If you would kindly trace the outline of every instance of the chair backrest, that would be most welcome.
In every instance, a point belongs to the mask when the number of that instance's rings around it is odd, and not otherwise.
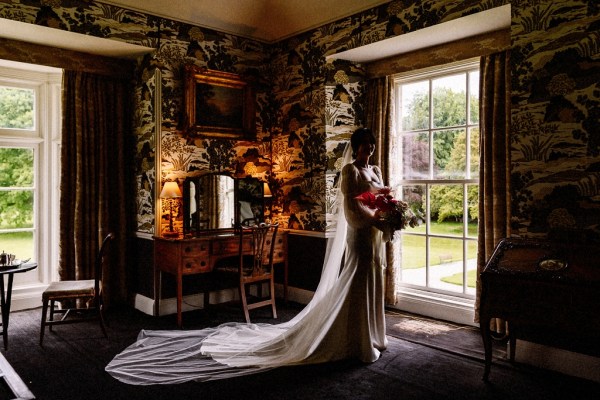
[[[100,284],[102,277],[102,272],[103,260],[108,247],[108,243],[115,237],[114,233],[110,232],[106,236],[103,240],[96,258],[95,263],[94,270],[95,288],[95,292],[97,296],[100,294]]]
[[[251,217],[253,218],[246,218],[241,221],[236,225],[234,227],[234,232],[237,233],[241,233],[242,231],[242,227],[249,227],[257,225],[261,222],[260,221],[259,219],[255,217]]]
[[[239,249],[239,271],[241,275],[245,274],[244,269],[252,269],[251,276],[262,275],[272,271],[273,257],[276,236],[279,224],[273,224],[261,223],[249,226],[241,226]],[[251,254],[245,254],[244,239],[251,235]],[[263,267],[268,266],[268,270],[266,273]]]

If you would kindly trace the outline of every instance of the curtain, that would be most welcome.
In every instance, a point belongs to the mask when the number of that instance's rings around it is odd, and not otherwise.
[[[509,236],[510,228],[510,144],[509,140],[510,126],[510,53],[506,51],[487,56],[481,57],[480,82],[480,140],[479,215],[477,269],[478,275],[476,291],[475,316],[475,321],[479,322],[479,312],[481,285],[479,275],[485,266],[498,242],[502,239]],[[505,333],[505,323],[497,319],[492,321],[492,332]]]
[[[130,116],[130,90],[126,80],[107,77],[84,72],[66,70],[64,74],[62,99],[63,113],[61,156],[60,240],[59,273],[61,280],[92,279],[94,272],[94,262],[102,239],[110,231],[116,236],[111,245],[109,262],[105,263],[102,279],[106,304],[126,301],[127,295],[126,256],[127,232],[136,213],[129,205],[135,197],[127,191],[135,187],[127,179],[134,169],[127,164],[132,158],[128,150],[128,139],[131,135]]]
[[[380,166],[386,186],[397,187],[395,180],[399,177],[399,164],[391,161],[399,159],[396,155],[398,147],[397,140],[392,133],[392,118],[393,94],[391,77],[383,77],[369,80],[366,86],[366,120],[365,127],[371,129],[376,139],[376,149],[372,159],[372,163]],[[386,242],[386,262],[387,266],[385,276],[385,304],[396,304],[397,300],[396,294],[401,263],[401,239],[394,242]]]

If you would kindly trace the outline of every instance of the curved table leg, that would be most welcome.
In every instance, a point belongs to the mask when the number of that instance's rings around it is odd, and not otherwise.
[[[480,317],[480,331],[482,336],[484,348],[485,362],[484,372],[482,380],[488,381],[492,360],[492,343],[490,327],[490,322],[491,318],[487,317]]]

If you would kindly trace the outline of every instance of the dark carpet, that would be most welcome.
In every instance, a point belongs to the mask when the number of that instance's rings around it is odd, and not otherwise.
[[[9,334],[9,348],[3,354],[39,400],[95,399],[293,399],[438,399],[595,399],[600,391],[600,384],[522,365],[515,366],[495,360],[488,384],[482,381],[483,362],[475,356],[461,353],[460,346],[442,348],[441,335],[420,334],[414,329],[401,332],[402,321],[414,317],[391,312],[388,318],[389,334],[389,346],[378,362],[367,364],[351,361],[310,366],[281,368],[247,377],[201,383],[192,382],[178,385],[131,386],[119,382],[105,372],[104,367],[115,355],[134,341],[140,329],[174,329],[175,316],[152,317],[130,308],[109,311],[108,339],[104,338],[96,324],[80,324],[55,327],[53,333],[47,332],[43,348],[39,346],[40,309],[15,312],[11,314]],[[214,307],[210,312],[196,311],[184,313],[184,329],[192,329],[215,325],[228,320],[241,321],[241,311],[228,305]],[[447,334],[445,344],[465,341],[467,347],[482,347],[477,330],[470,328]],[[298,305],[278,306],[280,322],[292,318],[300,309]],[[272,322],[267,311],[255,310],[253,322]],[[398,338],[405,334],[406,340]]]
[[[396,310],[386,310],[386,333],[391,336],[418,344],[425,345],[438,350],[471,358],[480,361],[484,360],[484,350],[479,328],[470,326],[442,321]],[[497,362],[507,361],[506,340],[493,341],[493,359]]]

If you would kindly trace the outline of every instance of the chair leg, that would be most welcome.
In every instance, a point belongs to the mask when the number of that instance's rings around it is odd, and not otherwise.
[[[205,288],[203,293],[204,297],[203,306],[204,310],[208,310],[208,309],[210,306],[210,291],[209,291]]]
[[[44,300],[43,303],[42,314],[41,321],[40,342],[40,346],[42,346],[44,337],[46,323],[46,319],[48,306],[48,300]]]
[[[242,306],[245,318],[247,323],[250,323],[250,318],[248,308],[248,304],[246,294],[246,288],[244,284],[240,284],[240,296],[242,304]]]
[[[104,318],[104,309],[102,301],[100,300],[97,305],[97,311],[99,315],[99,320],[101,328],[105,338],[108,338],[105,321]]]
[[[277,317],[276,307],[275,298],[275,289],[273,276],[270,280],[270,293],[272,309],[273,318],[276,319]]]
[[[50,314],[49,321],[53,321],[54,320],[54,316],[55,300],[50,300]],[[53,325],[50,325],[49,328],[50,331],[54,330],[53,329]]]

